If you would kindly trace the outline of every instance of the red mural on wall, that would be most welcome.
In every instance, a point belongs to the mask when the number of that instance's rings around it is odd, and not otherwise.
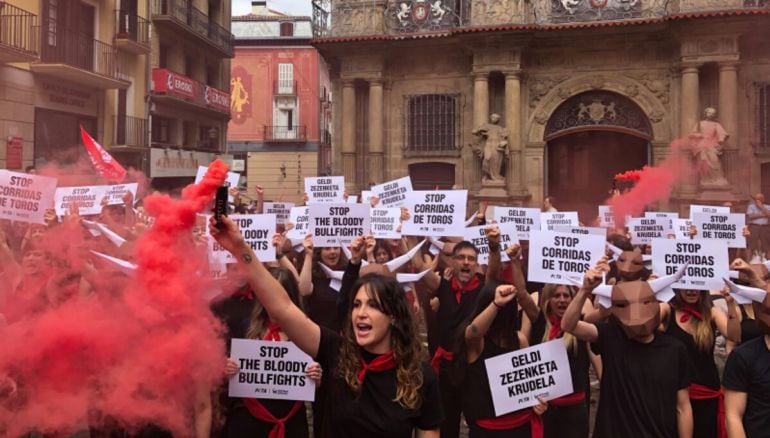
[[[231,72],[230,102],[231,116],[231,122],[239,125],[245,123],[247,119],[252,117],[251,95],[252,87],[252,77],[243,66],[235,66]]]

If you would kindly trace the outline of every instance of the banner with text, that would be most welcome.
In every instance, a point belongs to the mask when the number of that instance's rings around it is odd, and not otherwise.
[[[488,264],[490,251],[486,236],[485,229],[488,225],[482,226],[466,227],[463,239],[472,243],[479,250],[478,259],[478,263],[484,266]],[[505,223],[503,224],[490,224],[498,227],[500,231],[500,252],[502,261],[509,261],[509,257],[504,251],[509,247],[518,243],[516,227],[515,223]]]
[[[662,218],[632,218],[625,223],[631,236],[631,243],[637,245],[646,244],[650,244],[653,239],[662,238],[667,238],[669,234],[673,234],[672,224],[669,218],[664,217]]]
[[[577,212],[541,212],[541,231],[553,231],[555,227],[576,227],[580,226]]]
[[[307,367],[315,361],[291,342],[283,342],[240,339],[231,339],[231,350],[230,357],[239,365],[239,372],[229,379],[228,396],[233,397],[310,401],[314,401],[315,391],[315,382],[305,375]]]
[[[365,204],[310,204],[309,209],[309,234],[312,234],[314,247],[334,247],[342,245],[348,246],[356,237],[368,235],[371,229],[370,216],[370,207]]]
[[[743,230],[746,216],[744,214],[722,213],[695,213],[692,217],[692,223],[696,226],[698,233],[698,237],[705,239],[714,239],[726,241],[729,248],[746,248],[746,239],[743,235]]]
[[[291,214],[291,210],[295,207],[295,203],[271,202],[265,202],[263,205],[263,212],[266,214],[276,214],[276,223],[280,225],[284,225],[290,221]]]
[[[138,187],[138,183],[130,183],[128,184],[92,186],[66,187],[60,187],[56,189],[55,196],[55,208],[57,216],[63,216],[69,213],[70,207],[74,204],[78,206],[80,215],[89,215],[100,214],[102,209],[101,202],[103,198],[107,197],[107,205],[118,205],[123,204],[123,196],[130,191],[135,199]]]
[[[553,231],[563,233],[574,234],[607,236],[607,231],[605,228],[597,227],[564,227],[560,226],[558,227],[554,227]]]
[[[399,207],[405,204],[407,193],[412,192],[412,185],[410,177],[408,176],[391,181],[378,185],[372,186],[371,189],[372,194],[379,197],[379,207]]]
[[[689,219],[677,219],[675,222],[675,228],[674,230],[677,240],[687,240],[691,239],[690,232],[690,228],[693,222]]]
[[[56,178],[21,173],[4,170],[0,170],[0,219],[6,219],[23,222],[45,224],[44,217],[46,209],[53,208],[53,203],[57,182]]]
[[[235,214],[229,216],[238,226],[246,242],[252,249],[260,262],[270,262],[276,260],[276,254],[275,249],[272,245],[272,239],[276,229],[276,216],[273,214]],[[236,263],[237,261],[230,252],[221,247],[212,237],[209,238],[211,259],[220,263]]]
[[[686,241],[667,239],[655,239],[652,243],[652,264],[653,272],[659,276],[673,275],[681,267],[688,263],[683,279],[671,286],[675,288],[702,290],[721,290],[724,286],[723,278],[729,278],[729,269],[728,248],[725,241],[699,239]]]
[[[494,218],[499,224],[511,223],[515,224],[519,240],[528,240],[530,231],[540,230],[540,222],[541,218],[539,209],[533,208],[520,208],[504,207],[494,206],[493,211]]]
[[[400,228],[400,223],[401,209],[397,207],[391,208],[371,208],[371,233],[375,238],[398,239],[401,237]]]
[[[679,219],[678,213],[670,212],[651,212],[647,211],[649,212],[645,212],[645,218],[661,219],[663,218],[668,219],[671,223],[673,228],[677,219]]]
[[[530,237],[528,271],[528,280],[536,282],[575,285],[570,279],[581,282],[584,273],[596,264],[605,251],[606,238],[603,236],[560,233],[547,231],[532,231]]]
[[[344,195],[345,191],[344,176],[335,176],[331,177],[305,177],[305,192],[308,196],[307,204],[320,203],[345,203]]]
[[[615,224],[614,211],[612,207],[613,206],[603,205],[598,206],[598,210],[599,226],[605,228],[615,228]]]
[[[416,236],[437,236],[458,237],[464,235],[467,198],[467,190],[448,190],[444,191],[414,191],[407,194],[406,206],[408,207],[411,218],[403,223],[402,234]]]
[[[293,228],[287,232],[286,236],[293,241],[295,245],[299,244],[309,232],[309,208],[306,206],[301,206],[297,207],[291,207],[289,223],[293,224]]]

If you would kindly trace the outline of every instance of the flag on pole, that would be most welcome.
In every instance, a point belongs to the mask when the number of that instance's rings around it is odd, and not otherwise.
[[[126,170],[97,142],[91,137],[81,125],[80,128],[82,140],[88,152],[92,163],[101,176],[110,181],[118,182],[119,183],[123,181],[126,175]]]

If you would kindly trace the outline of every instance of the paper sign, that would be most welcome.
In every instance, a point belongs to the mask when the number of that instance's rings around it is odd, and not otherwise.
[[[555,226],[579,227],[578,212],[541,212],[541,230],[546,231],[553,231]]]
[[[515,223],[519,240],[528,240],[530,231],[533,230],[540,230],[540,210],[535,208],[515,208],[494,206],[493,209],[494,218],[499,224],[510,223]]]
[[[318,203],[345,203],[344,194],[345,189],[343,176],[336,176],[332,177],[305,177],[305,191],[308,197],[307,204]]]
[[[362,191],[361,194],[360,198],[360,202],[363,204],[371,204],[371,198],[373,197],[373,193],[370,191]]]
[[[650,244],[653,239],[662,238],[667,238],[669,234],[673,234],[670,219],[665,218],[633,218],[625,223],[628,228],[631,235],[631,244]]]
[[[615,224],[614,213],[612,206],[604,205],[600,205],[598,208],[599,226],[605,228],[615,228]]]
[[[123,204],[123,196],[130,191],[135,198],[138,186],[137,182],[132,184],[89,186],[67,187],[60,187],[56,189],[54,198],[56,214],[62,216],[69,214],[72,204],[78,205],[78,215],[93,215],[100,214],[102,210],[101,202],[103,198],[107,197],[107,205],[119,205]]]
[[[301,350],[293,342],[283,342],[240,339],[231,339],[231,350],[230,357],[239,365],[239,372],[230,378],[228,396],[233,397],[310,401],[314,401],[315,391],[315,382],[305,375],[307,367],[314,362],[312,358]]]
[[[730,208],[723,206],[714,206],[694,205],[690,205],[690,218],[692,218],[694,214],[699,213],[730,213]]]
[[[225,181],[228,183],[230,188],[238,188],[240,179],[240,174],[235,172],[228,172],[227,176]],[[195,181],[195,185],[202,181],[205,174],[208,169],[208,166],[199,166],[197,171]],[[232,196],[228,192],[228,202],[232,203],[234,200]]]
[[[607,230],[603,228],[597,227],[563,227],[554,227],[554,231],[562,233],[574,234],[591,235],[607,236]]]
[[[363,204],[310,204],[309,209],[309,234],[312,234],[314,247],[333,247],[343,245],[349,245],[356,237],[368,235],[371,229],[370,216],[370,206]]]
[[[652,243],[652,256],[653,272],[659,276],[671,275],[677,272],[680,267],[688,264],[683,278],[678,282],[670,286],[674,288],[705,290],[720,290],[724,287],[723,278],[728,278],[729,274],[728,247],[725,241],[699,239],[686,241],[667,239],[655,239]]]
[[[692,221],[689,219],[677,219],[675,222],[675,227],[674,231],[677,240],[688,240],[691,238],[690,233],[690,226],[692,225]]]
[[[0,170],[0,219],[6,219],[23,222],[45,224],[44,217],[46,209],[52,208],[57,182],[57,178]]]
[[[238,226],[247,243],[252,249],[260,262],[268,262],[276,260],[275,248],[272,245],[272,240],[276,227],[276,217],[272,214],[265,214],[261,215],[253,214],[235,214],[229,216]],[[220,246],[213,238],[209,238],[211,259],[224,263],[236,263],[237,261],[231,253]]]
[[[464,236],[464,228],[467,199],[467,190],[447,190],[445,191],[414,191],[407,194],[406,204],[410,213],[410,220],[403,222],[402,234],[416,236]]]
[[[645,212],[645,218],[649,218],[660,219],[664,218],[670,220],[673,229],[675,222],[679,217],[678,213],[670,212]]]
[[[287,203],[265,202],[263,205],[263,214],[276,214],[276,223],[280,225],[286,224],[290,219],[291,211],[295,204],[293,203]]]
[[[482,265],[488,265],[489,256],[490,252],[488,242],[485,231],[486,225],[484,226],[476,226],[466,228],[463,238],[474,245],[479,252],[478,257],[478,263]],[[505,251],[508,247],[519,243],[517,236],[516,225],[512,223],[506,223],[504,224],[496,224],[500,231],[500,253],[502,261],[508,261],[509,258]]]
[[[726,240],[728,248],[746,248],[746,240],[743,234],[743,230],[746,216],[743,214],[721,213],[695,213],[692,217],[692,222],[697,228],[699,238],[709,239]]]
[[[575,281],[582,282],[582,278],[585,272],[596,264],[605,251],[606,237],[597,235],[590,235],[572,234],[544,231],[532,231],[530,235],[530,243],[528,269],[528,280],[536,282],[573,285]]]
[[[486,359],[485,364],[496,417],[539,404],[538,397],[548,401],[573,392],[572,379],[566,348],[563,339],[557,339],[541,344]]]
[[[401,211],[400,208],[378,208],[371,208],[371,234],[376,238],[397,239],[401,237],[401,233],[397,230],[400,224]]]
[[[350,203],[354,204],[358,203],[358,196],[356,195],[350,195],[345,199],[345,203]]]
[[[305,206],[298,207],[292,207],[290,213],[290,222],[294,224],[294,228],[293,228],[287,232],[287,237],[293,241],[302,241],[309,232],[309,208]]]
[[[379,202],[378,206],[385,207],[399,207],[405,204],[407,193],[412,192],[412,185],[410,177],[407,176],[402,178],[371,187],[372,194],[379,197]]]

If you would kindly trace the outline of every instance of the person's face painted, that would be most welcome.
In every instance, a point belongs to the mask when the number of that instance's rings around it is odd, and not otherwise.
[[[468,283],[476,271],[478,265],[476,252],[471,248],[463,248],[455,253],[453,256],[453,275],[462,283]]]
[[[614,286],[612,290],[612,302],[611,313],[620,323],[627,337],[632,339],[641,340],[651,335],[660,323],[660,307],[651,288],[647,282],[634,281],[632,282],[622,282]]]
[[[568,288],[564,285],[557,287],[553,295],[549,301],[550,312],[554,315],[559,318],[563,317],[564,314],[572,299]]]
[[[379,354],[387,353],[391,348],[391,317],[383,313],[381,305],[373,291],[370,291],[368,285],[364,285],[358,289],[355,296],[351,313],[351,321],[353,325],[353,331],[358,345],[363,348],[372,353]]]
[[[644,270],[644,263],[642,253],[638,250],[633,251],[625,251],[620,254],[616,263],[617,268],[621,276],[624,281],[632,281],[640,279]]]
[[[321,249],[320,256],[322,262],[328,266],[333,267],[338,264],[340,259],[341,251],[339,247],[326,247]]]

